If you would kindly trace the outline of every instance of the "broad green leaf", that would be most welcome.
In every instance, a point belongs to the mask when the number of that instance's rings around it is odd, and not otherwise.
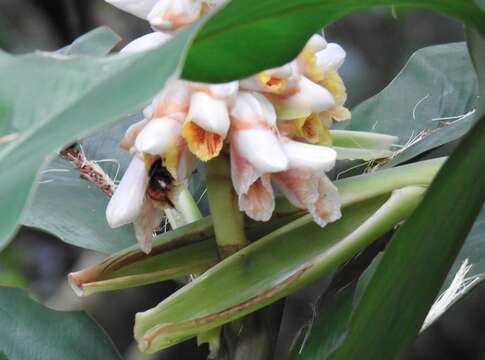
[[[88,316],[81,312],[62,312],[49,309],[31,299],[26,292],[20,289],[0,287],[0,359],[3,353],[4,358],[10,360],[58,360],[73,359],[84,360],[88,359],[121,360],[121,356],[114,348],[109,338],[99,326]]]
[[[105,215],[105,211],[108,201],[107,196],[98,188],[79,177],[79,172],[64,160],[57,158],[51,162],[41,173],[38,188],[31,205],[27,208],[22,220],[24,225],[40,229],[56,236],[66,243],[108,254],[121,250],[135,243],[134,231],[131,225],[113,229],[108,226]]]
[[[456,43],[429,47],[417,51],[398,75],[383,91],[355,108],[351,122],[343,125],[350,129],[355,130],[378,132],[398,136],[400,145],[404,148],[399,149],[386,165],[386,167],[394,166],[410,159],[426,151],[457,139],[465,134],[472,126],[476,116],[478,89],[476,77],[465,43]]]
[[[385,196],[362,202],[344,209],[342,219],[322,229],[312,221],[309,214],[286,225],[236,253],[213,267],[201,276],[166,299],[156,307],[143,313],[137,314],[135,324],[135,337],[138,341],[140,349],[145,352],[153,352],[248,314],[281,298],[332,270],[406,217],[418,203],[423,192],[423,188],[406,188],[395,192],[388,200]]]
[[[485,12],[481,10],[473,0],[288,0],[284,1],[276,0],[233,0],[211,18],[197,35],[188,55],[183,74],[186,79],[211,82],[221,82],[246,77],[259,71],[281,65],[292,60],[299,52],[307,39],[326,25],[352,12],[365,10],[374,6],[394,6],[399,9],[420,8],[438,11],[457,17],[469,24],[473,25],[485,33]]]
[[[191,27],[178,33],[176,37],[160,48],[142,54],[113,56],[105,58],[77,57],[67,57],[57,54],[39,53],[20,56],[11,56],[0,52],[0,70],[4,75],[0,84],[0,103],[7,105],[7,110],[0,122],[8,122],[19,134],[18,139],[0,148],[0,172],[2,176],[0,183],[0,211],[3,215],[0,219],[0,248],[5,246],[14,232],[19,218],[35,187],[37,173],[47,157],[60,147],[117,120],[123,115],[138,109],[163,87],[164,82],[174,72],[195,29]]]
[[[22,224],[40,229],[56,236],[66,243],[108,254],[121,250],[135,243],[133,226],[126,226],[112,230],[108,225],[105,216],[105,211],[108,201],[108,197],[92,184],[80,178],[78,170],[60,157],[56,157],[41,171],[38,188],[22,219]],[[118,142],[133,119],[126,121],[98,132],[81,142],[81,148],[87,158],[91,161],[101,161],[99,164],[113,180],[119,180],[126,168],[129,160],[128,153],[119,149]]]
[[[121,39],[119,36],[110,29],[106,27],[100,27],[89,32],[75,40],[73,43],[59,50],[58,53],[64,55],[74,55],[97,56],[102,56],[108,54]]]
[[[216,263],[218,258],[211,218],[208,217],[195,222],[165,233],[161,235],[154,241],[152,251],[148,255],[143,253],[137,246],[133,246],[110,256],[99,263],[86,269],[69,274],[69,282],[77,294],[81,296],[89,295],[96,292],[114,290],[143,285],[179,277],[193,273],[201,273]]]
[[[349,335],[332,358],[337,360],[355,358],[364,359],[393,359],[403,354],[422,326],[424,319],[439,291],[448,272],[460,250],[485,200],[485,183],[482,178],[485,161],[485,117],[482,117],[457,148],[439,172],[429,189],[423,201],[409,219],[399,228],[388,247],[358,305],[350,323]]]

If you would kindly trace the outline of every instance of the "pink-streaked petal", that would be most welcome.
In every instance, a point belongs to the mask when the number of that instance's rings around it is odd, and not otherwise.
[[[202,2],[199,0],[159,0],[147,16],[147,19],[154,28],[158,30],[173,30],[191,23],[198,19],[201,14],[202,6]]]
[[[246,128],[262,127],[274,127],[276,123],[276,113],[274,107],[268,99],[259,93],[254,92],[240,91],[237,96],[233,107],[231,111],[231,116],[234,121]]]
[[[318,186],[318,198],[308,209],[314,220],[317,224],[323,227],[330,223],[334,222],[341,218],[341,200],[337,189],[334,184],[330,181],[326,175],[322,175],[319,179]]]
[[[107,221],[110,227],[115,228],[133,222],[139,215],[145,199],[145,194],[148,183],[148,177],[146,173],[144,161],[136,155],[132,160],[108,204],[106,211],[106,215]]]
[[[134,226],[135,234],[137,240],[140,248],[143,252],[147,254],[151,252],[154,233],[154,231],[158,229],[160,225],[163,218],[162,210],[157,207],[150,201],[145,201],[140,211],[139,215],[134,222]]]
[[[307,208],[312,204],[316,202],[318,198],[318,177],[314,172],[304,169],[293,168],[286,171],[273,174],[271,176],[273,180],[291,203],[295,206],[301,208]]]
[[[231,139],[230,151],[231,161],[231,176],[234,188],[237,194],[239,195],[247,192],[252,184],[259,178],[262,174],[255,169],[247,160],[246,158],[241,155],[234,141]]]
[[[175,113],[183,113],[188,111],[189,105],[190,95],[187,82],[175,79],[170,79],[164,88],[155,98],[152,103],[153,112],[152,116],[158,118],[171,115]]]
[[[120,53],[135,53],[152,49],[163,44],[172,38],[171,34],[167,34],[162,32],[153,32],[140,37],[127,44],[124,48],[120,50]]]
[[[271,217],[275,207],[274,193],[272,188],[269,175],[263,175],[253,182],[249,188],[245,193],[239,195],[239,206],[240,210],[245,212],[247,216],[257,221],[268,221]]]

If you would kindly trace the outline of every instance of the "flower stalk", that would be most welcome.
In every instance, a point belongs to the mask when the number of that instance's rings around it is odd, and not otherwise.
[[[229,160],[226,156],[222,155],[207,162],[207,183],[208,197],[214,228],[216,241],[220,258],[223,259],[231,255],[247,245],[247,241],[244,229],[244,222],[243,213],[239,210],[237,195],[232,185]]]

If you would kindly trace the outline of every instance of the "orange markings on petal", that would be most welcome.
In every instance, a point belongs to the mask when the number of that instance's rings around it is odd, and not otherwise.
[[[223,146],[224,139],[221,135],[209,132],[188,119],[184,123],[182,133],[183,137],[184,137],[191,152],[204,162],[218,156]]]

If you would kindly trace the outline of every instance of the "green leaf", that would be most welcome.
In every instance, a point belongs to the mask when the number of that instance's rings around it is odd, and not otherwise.
[[[481,118],[465,138],[439,172],[419,207],[397,232],[388,246],[352,318],[348,337],[332,359],[393,359],[403,354],[421,327],[424,319],[439,291],[445,278],[470,230],[485,200],[485,183],[482,178],[485,161],[485,118]],[[429,221],[431,213],[434,221]]]
[[[210,82],[222,82],[245,77],[262,70],[281,65],[292,60],[299,52],[308,38],[323,27],[352,12],[365,10],[374,6],[394,6],[398,9],[421,8],[438,11],[457,17],[469,24],[474,25],[485,34],[485,14],[473,0],[288,0],[284,1],[276,0],[261,1],[257,0],[233,0],[211,18],[197,35],[188,55],[183,74],[186,79]]]
[[[108,201],[108,197],[92,184],[79,177],[79,171],[66,161],[57,156],[42,171],[39,179],[40,183],[30,205],[26,209],[22,221],[24,225],[34,227],[55,235],[63,241],[70,244],[108,254],[121,250],[135,243],[134,231],[131,225],[115,229],[111,229],[108,225],[105,216],[105,211]],[[129,156],[127,152],[120,149],[118,144],[127,127],[134,121],[131,117],[126,121],[98,132],[81,142],[81,148],[87,158],[91,161],[101,161],[100,165],[113,180],[119,180],[129,161]]]
[[[313,359],[327,359],[341,343],[345,338],[352,312],[359,302],[362,294],[375,270],[381,258],[381,253],[372,262],[358,280],[351,283],[340,289],[334,290],[330,293],[325,293],[323,299],[318,308],[318,317],[312,320],[306,332],[301,336],[300,343],[296,343],[292,350],[292,359],[296,360]]]
[[[103,330],[88,316],[81,312],[62,312],[49,309],[31,299],[24,290],[5,287],[0,287],[0,356],[10,360],[43,360],[47,359],[54,360],[77,359],[82,360],[89,359],[122,360],[120,356]]]
[[[0,172],[2,176],[0,183],[0,211],[3,215],[0,219],[0,248],[4,247],[15,231],[17,222],[37,183],[37,174],[46,157],[62,146],[117,120],[124,114],[137,110],[160,90],[169,76],[174,72],[195,29],[191,27],[178,33],[177,37],[161,47],[143,54],[114,56],[106,58],[76,57],[66,57],[56,54],[39,53],[14,57],[0,52],[0,69],[4,75],[0,84],[0,103],[8,104],[6,116],[0,118],[0,123],[7,121],[19,134],[18,139],[0,148]],[[132,87],[142,81],[143,86]]]
[[[156,307],[143,313],[137,313],[135,325],[135,337],[138,341],[140,349],[145,352],[153,352],[248,314],[281,298],[332,270],[407,216],[418,203],[423,191],[421,188],[407,188],[396,192],[388,199],[382,196],[344,208],[342,219],[322,229],[312,221],[309,214],[286,225],[227,258],[162,302]]]
[[[113,48],[121,39],[119,36],[110,29],[106,27],[100,27],[89,32],[75,40],[73,43],[59,50],[58,53],[64,55],[74,55],[97,56],[103,56],[109,53]]]
[[[408,160],[426,151],[457,139],[465,134],[471,127],[475,119],[478,93],[477,79],[464,42],[430,47],[419,50],[412,56],[406,65],[393,81],[380,93],[355,108],[351,122],[343,125],[350,129],[391,134],[399,137],[399,144],[405,147],[398,151],[385,166],[390,167]]]
[[[105,215],[105,211],[108,201],[107,196],[93,185],[79,177],[79,172],[64,160],[57,158],[51,162],[41,174],[39,187],[31,204],[26,211],[22,221],[24,225],[40,229],[58,237],[63,241],[70,244],[108,254],[121,250],[135,243],[134,231],[131,225],[113,229],[108,226]]]

